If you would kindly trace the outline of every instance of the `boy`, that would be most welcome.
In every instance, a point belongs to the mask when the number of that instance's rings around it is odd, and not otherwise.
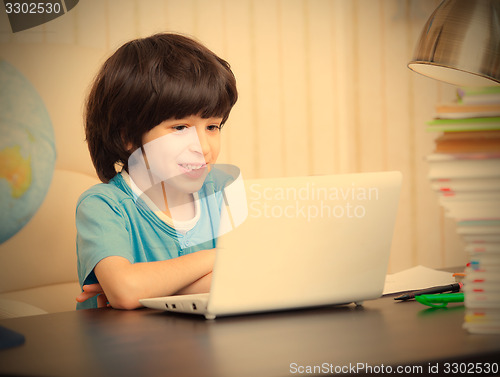
[[[228,64],[198,42],[181,35],[166,33],[132,41],[122,46],[106,61],[95,79],[88,98],[85,117],[86,136],[92,160],[102,184],[92,187],[79,198],[76,212],[78,273],[83,292],[77,298],[77,308],[93,308],[107,303],[114,308],[129,309],[140,307],[138,300],[142,298],[178,294],[208,292],[215,255],[215,240],[221,203],[220,190],[228,179],[210,167],[216,162],[220,149],[220,131],[237,99],[236,81]],[[117,173],[116,165],[121,165],[121,172]]]

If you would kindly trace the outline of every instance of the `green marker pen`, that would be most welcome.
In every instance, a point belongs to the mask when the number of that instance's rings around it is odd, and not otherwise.
[[[422,304],[426,305],[431,307],[440,308],[446,307],[448,303],[453,302],[464,302],[464,293],[444,293],[442,294],[437,294],[423,295],[415,296],[415,299]]]

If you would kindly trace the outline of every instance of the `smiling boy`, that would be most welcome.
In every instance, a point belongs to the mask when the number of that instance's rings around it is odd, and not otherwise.
[[[76,214],[78,270],[82,293],[78,298],[78,308],[99,307],[97,294],[101,294],[99,303],[109,302],[113,308],[130,309],[140,307],[138,299],[184,293],[208,293],[215,254],[215,242],[222,201],[220,190],[228,178],[211,168],[219,156],[221,129],[237,99],[236,81],[228,63],[196,41],[181,35],[166,33],[132,41],[122,46],[106,61],[95,79],[88,98],[85,117],[85,130],[91,158],[102,183],[87,190],[78,200]],[[118,174],[116,166],[122,166]]]

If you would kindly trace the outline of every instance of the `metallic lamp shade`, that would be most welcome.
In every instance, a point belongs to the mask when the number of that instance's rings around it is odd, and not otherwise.
[[[426,76],[455,85],[468,87],[500,85],[500,0],[444,0],[433,13],[425,25],[414,53],[414,58],[407,64],[410,69]]]

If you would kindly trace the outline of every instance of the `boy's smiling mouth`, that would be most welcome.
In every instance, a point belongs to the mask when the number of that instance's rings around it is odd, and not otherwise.
[[[182,173],[190,177],[194,178],[198,178],[202,176],[205,172],[207,165],[206,163],[178,163],[178,167],[179,166]]]
[[[179,163],[178,165],[183,169],[187,171],[197,170],[202,168],[206,167],[206,164],[204,163],[200,164],[192,163],[193,164],[185,163]]]

